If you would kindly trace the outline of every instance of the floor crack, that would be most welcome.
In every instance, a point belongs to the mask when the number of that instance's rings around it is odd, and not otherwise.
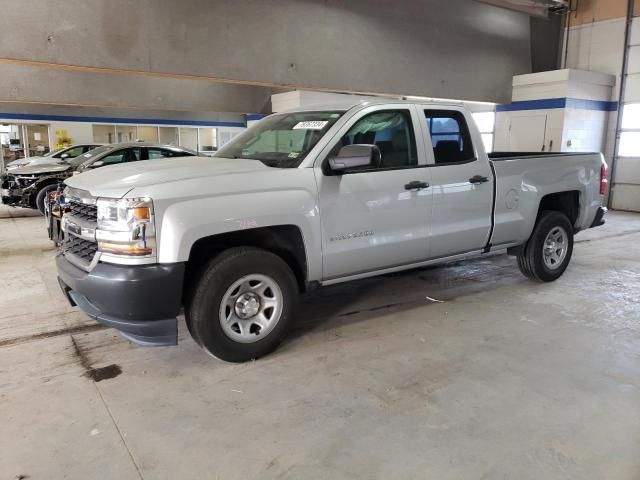
[[[95,388],[119,436],[137,472],[140,479],[144,480],[144,477],[142,473],[141,469],[136,460],[132,452],[113,415],[102,394],[97,384],[93,382]]]

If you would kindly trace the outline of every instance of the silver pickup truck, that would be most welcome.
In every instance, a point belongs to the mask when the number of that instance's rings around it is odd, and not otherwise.
[[[276,348],[294,319],[297,296],[310,288],[506,250],[516,257],[521,272],[534,281],[552,281],[561,276],[571,259],[574,233],[604,223],[602,202],[606,187],[606,167],[601,154],[486,153],[471,115],[458,105],[381,101],[345,106],[324,106],[271,115],[235,138],[211,158],[153,160],[106,167],[67,179],[64,222],[65,240],[56,259],[60,285],[70,301],[99,322],[120,330],[127,338],[144,345],[177,344],[177,317],[184,306],[187,325],[195,341],[216,357],[236,362],[259,358]]]

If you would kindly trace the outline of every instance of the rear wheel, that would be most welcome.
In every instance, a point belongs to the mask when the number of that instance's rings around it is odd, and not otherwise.
[[[54,185],[48,185],[44,187],[37,193],[35,203],[36,208],[44,215],[45,213],[45,204],[48,200],[49,193],[57,189],[57,185],[53,184]]]
[[[295,276],[287,264],[279,257],[267,251],[251,247],[240,247],[227,250],[210,261],[197,284],[186,311],[189,329],[195,341],[211,354],[223,360],[231,362],[242,362],[261,357],[273,351],[285,336],[294,315],[298,292]]]
[[[556,280],[564,273],[571,259],[573,247],[573,227],[567,216],[560,212],[554,211],[545,211],[540,216],[529,239],[518,256],[518,265],[522,273],[527,277],[533,280],[548,282]]]

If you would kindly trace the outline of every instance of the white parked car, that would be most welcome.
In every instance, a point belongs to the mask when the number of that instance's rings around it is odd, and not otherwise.
[[[80,144],[64,147],[53,151],[43,156],[36,156],[20,159],[7,163],[6,170],[10,171],[21,167],[55,163],[75,158],[85,153],[102,145],[103,144]]]

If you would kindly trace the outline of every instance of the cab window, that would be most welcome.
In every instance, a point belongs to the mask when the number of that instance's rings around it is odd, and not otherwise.
[[[373,169],[389,169],[413,167],[418,166],[418,159],[415,138],[409,110],[386,110],[372,113],[365,116],[356,122],[342,138],[331,154],[336,155],[343,146],[355,144],[364,144],[375,145],[379,148],[381,155],[380,164],[373,167]]]
[[[475,155],[468,128],[463,114],[459,111],[437,110],[425,110],[425,116],[431,139],[434,155],[436,165],[468,162],[475,160]]]

